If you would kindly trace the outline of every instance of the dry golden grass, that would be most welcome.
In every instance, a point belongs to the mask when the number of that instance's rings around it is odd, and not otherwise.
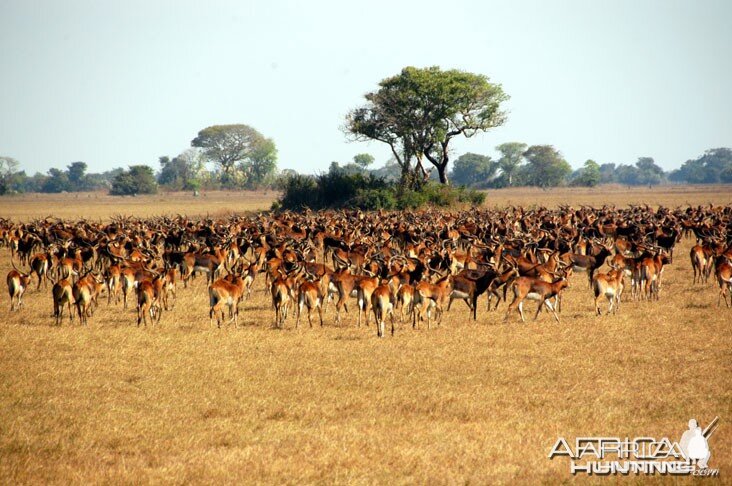
[[[563,205],[570,204],[575,206],[584,205],[598,207],[606,204],[621,207],[648,204],[654,206],[663,205],[667,207],[707,205],[711,203],[716,204],[732,204],[732,185],[706,186],[689,185],[645,187],[631,187],[616,185],[604,185],[593,188],[552,188],[544,190],[535,187],[525,188],[510,188],[488,191],[486,204],[490,206],[530,206],[535,205],[553,208]]]
[[[143,195],[131,197],[110,196],[102,192],[57,194],[26,194],[0,197],[0,217],[10,218],[16,221],[23,221],[50,216],[67,219],[107,220],[118,215],[144,217],[183,214],[191,216],[220,216],[234,212],[268,210],[279,193],[271,191],[212,191],[203,193],[198,197],[194,197],[191,192],[160,193],[155,195]]]
[[[486,313],[482,296],[477,323],[469,320],[466,305],[457,301],[439,328],[412,330],[410,324],[399,325],[395,336],[377,340],[374,327],[356,329],[353,309],[341,327],[333,325],[334,308],[328,308],[325,327],[293,329],[294,320],[288,319],[284,332],[271,329],[274,315],[259,276],[254,297],[242,307],[239,329],[209,325],[205,279],[199,278],[187,289],[180,288],[176,306],[156,327],[136,328],[134,311],[102,302],[87,328],[65,320],[60,327],[53,326],[50,290],[28,290],[23,310],[8,314],[8,294],[3,288],[0,305],[0,483],[390,483],[553,483],[572,480],[566,460],[546,458],[557,436],[667,436],[678,439],[692,416],[704,424],[719,414],[722,423],[710,440],[712,467],[720,468],[723,482],[732,475],[732,327],[732,309],[717,308],[717,285],[692,285],[688,251],[692,241],[684,239],[665,273],[660,302],[623,302],[619,315],[595,318],[592,295],[583,276],[575,276],[565,296],[561,325],[542,312],[538,321],[521,324],[516,314],[504,324],[505,303],[494,313]],[[728,203],[729,193],[695,195],[698,202]],[[0,249],[0,272],[4,276],[10,268],[8,249]],[[67,214],[84,215],[85,208],[66,206]],[[138,214],[154,214],[159,205],[153,202]],[[109,215],[126,212],[109,207]]]

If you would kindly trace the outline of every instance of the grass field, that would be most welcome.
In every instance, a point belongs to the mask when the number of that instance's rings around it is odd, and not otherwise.
[[[660,302],[623,302],[618,316],[594,317],[593,298],[584,277],[576,274],[564,298],[560,325],[543,312],[537,320],[521,324],[516,313],[504,324],[505,304],[489,314],[481,297],[477,323],[469,320],[466,306],[457,301],[438,328],[412,330],[410,324],[399,325],[395,336],[377,340],[374,326],[356,328],[354,310],[336,327],[332,306],[325,315],[325,327],[295,329],[291,318],[282,332],[270,328],[275,318],[260,275],[254,297],[242,306],[239,328],[210,326],[205,280],[199,277],[188,290],[180,287],[175,309],[164,314],[158,327],[136,328],[134,309],[102,303],[86,328],[67,321],[53,326],[51,290],[28,290],[22,311],[11,313],[5,288],[0,299],[0,484],[79,483],[469,483],[551,483],[587,479],[570,475],[568,460],[546,458],[559,435],[571,440],[578,436],[663,437],[678,440],[692,416],[703,426],[718,415],[722,423],[710,440],[710,467],[720,468],[720,481],[729,482],[732,474],[732,309],[717,306],[717,284],[693,285],[688,253],[692,240],[683,240],[676,250],[674,263],[665,270]],[[209,214],[266,208],[274,196],[218,194],[195,199],[185,196],[113,199],[102,195],[0,198],[0,216],[23,220],[47,215],[104,219],[117,214],[151,215],[165,213]],[[550,191],[495,190],[489,194],[489,205],[626,204],[728,204],[732,196],[725,188],[655,188],[630,191],[618,187],[611,192],[566,189]],[[0,274],[10,270],[9,250],[0,248]],[[690,478],[664,478],[668,481],[691,482]]]

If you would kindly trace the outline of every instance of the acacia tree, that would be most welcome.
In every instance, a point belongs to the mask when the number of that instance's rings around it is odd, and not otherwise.
[[[201,148],[207,158],[219,166],[226,178],[230,180],[238,162],[241,168],[249,169],[252,164],[258,166],[254,171],[258,173],[262,166],[271,166],[272,161],[276,161],[276,149],[273,141],[267,138],[250,126],[242,124],[232,125],[214,125],[201,130],[191,143],[193,147]]]
[[[402,171],[403,182],[408,182],[410,174],[426,179],[429,175],[422,164],[425,158],[437,169],[440,182],[448,183],[447,168],[449,160],[449,146],[452,139],[458,136],[471,137],[475,134],[503,124],[506,119],[505,112],[500,109],[500,104],[508,99],[500,85],[490,83],[486,76],[455,70],[442,71],[438,66],[426,68],[405,67],[400,74],[380,81],[379,90],[366,94],[367,104],[347,114],[345,131],[359,140],[377,140],[388,144]]]

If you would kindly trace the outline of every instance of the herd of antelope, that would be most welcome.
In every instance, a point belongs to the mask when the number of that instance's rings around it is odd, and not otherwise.
[[[476,320],[479,296],[486,294],[488,311],[495,311],[503,300],[508,302],[505,319],[516,311],[524,322],[524,301],[538,301],[535,317],[545,308],[559,323],[563,294],[574,274],[586,275],[598,316],[607,302],[607,313],[617,313],[629,279],[631,300],[659,300],[664,267],[674,262],[674,246],[685,236],[697,240],[690,253],[694,283],[706,284],[713,274],[720,288],[717,305],[732,306],[732,206],[654,209],[648,206],[540,209],[395,212],[328,211],[195,220],[184,217],[143,219],[119,217],[107,223],[45,219],[22,224],[0,219],[0,243],[9,249],[12,268],[7,277],[11,311],[22,309],[24,293],[34,282],[39,293],[51,286],[55,324],[60,325],[65,315],[86,325],[104,292],[108,305],[127,305],[135,299],[137,325],[160,322],[163,312],[174,308],[180,284],[189,288],[196,276],[205,274],[209,303],[209,319],[220,327],[228,318],[237,327],[240,308],[251,294],[258,276],[271,297],[275,328],[284,328],[289,315],[294,315],[296,328],[304,311],[311,327],[314,311],[322,327],[327,304],[335,303],[335,322],[340,324],[351,298],[356,298],[357,325],[374,317],[378,337],[383,337],[387,318],[394,334],[395,313],[401,323],[406,317],[415,328],[425,320],[428,329],[450,310],[453,300],[463,300]]]

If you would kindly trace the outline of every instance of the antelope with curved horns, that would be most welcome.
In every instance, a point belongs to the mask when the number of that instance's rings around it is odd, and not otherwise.
[[[525,322],[523,311],[523,301],[527,299],[540,301],[534,319],[537,319],[542,306],[546,306],[553,314],[557,322],[559,322],[559,317],[554,307],[549,300],[559,294],[570,285],[565,277],[561,277],[551,283],[546,282],[537,278],[529,277],[519,277],[512,282],[511,288],[514,293],[514,298],[509,306],[504,320],[507,320],[509,315],[512,310],[517,308],[523,322]]]

